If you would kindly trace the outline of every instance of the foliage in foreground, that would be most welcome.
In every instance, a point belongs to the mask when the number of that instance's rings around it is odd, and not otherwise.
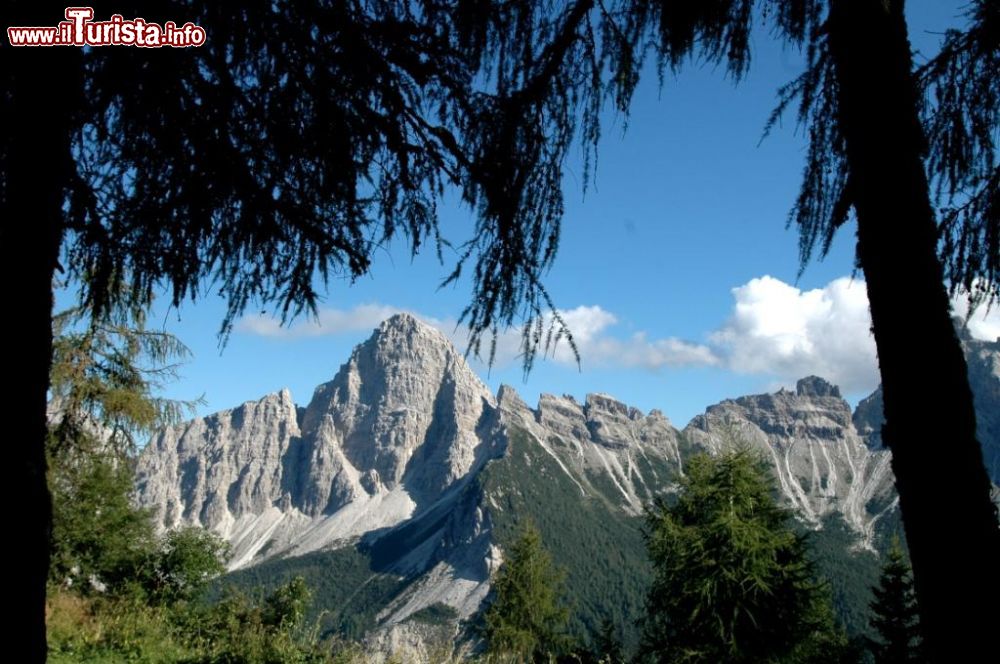
[[[870,646],[877,664],[905,664],[923,662],[920,644],[918,607],[913,586],[910,568],[899,540],[895,539],[883,565],[879,584],[873,589],[874,599],[871,604],[871,623],[878,636],[870,640]]]
[[[67,451],[59,455],[50,455],[49,484],[53,499],[53,526],[50,583],[85,594],[101,589],[120,592],[142,575],[144,567],[153,561],[156,540],[150,515],[133,505],[131,498],[133,472],[124,459],[116,454],[104,452],[83,453]]]
[[[311,595],[303,579],[291,579],[258,602],[234,593],[211,605],[201,600],[209,583],[224,573],[229,544],[202,528],[184,527],[157,538],[151,513],[133,505],[135,435],[172,421],[185,405],[153,396],[160,379],[174,374],[170,359],[183,358],[187,350],[172,336],[143,330],[144,310],[137,308],[121,312],[121,319],[100,322],[84,320],[81,312],[72,311],[58,317],[52,369],[53,404],[47,451],[49,466],[48,481],[53,499],[53,525],[47,613],[49,658],[52,662],[306,663],[334,661],[305,627],[304,617]]]
[[[310,595],[303,582],[298,580],[280,588],[260,601],[254,601],[242,594],[234,594],[215,604],[181,603],[168,606],[151,604],[134,598],[86,597],[64,590],[51,593],[48,601],[49,661],[56,663],[142,662],[200,664],[326,664],[352,661],[357,653],[353,648],[333,643],[320,643],[310,626],[301,620]]]
[[[659,662],[832,662],[847,657],[846,639],[835,625],[826,587],[817,581],[804,537],[793,532],[790,513],[775,502],[773,482],[764,463],[746,448],[737,448],[716,458],[698,454],[690,460],[676,503],[657,502],[647,515],[647,543],[656,574],[648,596],[641,655],[644,660]]]
[[[556,565],[566,570],[566,600],[573,607],[567,628],[570,634],[579,643],[591,643],[605,621],[612,621],[626,653],[634,651],[640,638],[634,622],[644,613],[645,594],[652,580],[652,572],[643,542],[641,517],[624,515],[619,506],[620,492],[604,473],[595,473],[574,479],[563,471],[559,465],[529,433],[517,427],[511,427],[507,456],[489,464],[481,474],[482,491],[497,508],[490,511],[497,540],[505,551],[518,537],[524,520],[531,520],[544,535],[545,544]],[[644,477],[670,477],[671,469],[653,457],[646,459],[640,455],[634,460]],[[590,496],[582,499],[576,480],[589,483]],[[568,444],[555,436],[547,442],[556,447]]]
[[[176,375],[177,363],[191,356],[187,348],[175,337],[165,332],[145,329],[146,311],[141,302],[132,301],[101,319],[90,318],[87,308],[71,308],[55,316],[47,445],[47,478],[53,506],[49,583],[85,594],[100,592],[118,596],[140,592],[163,601],[197,593],[206,579],[223,572],[224,544],[203,531],[187,530],[171,534],[163,541],[156,537],[151,514],[133,505],[134,467],[137,437],[178,421],[195,403],[161,398],[155,394]]]
[[[493,580],[494,599],[485,615],[483,632],[487,645],[487,655],[499,659],[508,658],[517,662],[544,661],[569,651],[571,644],[565,632],[570,612],[563,603],[565,571],[554,566],[550,554],[544,549],[538,529],[529,522],[523,528],[519,537],[509,549],[508,557]]]

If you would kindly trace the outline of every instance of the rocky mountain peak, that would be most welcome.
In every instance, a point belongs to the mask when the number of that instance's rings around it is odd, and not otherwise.
[[[420,512],[471,475],[471,471],[495,453],[494,440],[481,434],[493,423],[495,398],[444,334],[408,314],[398,314],[382,322],[368,340],[357,346],[330,382],[318,386],[307,408],[297,408],[287,389],[162,432],[150,445],[139,462],[139,494],[142,504],[157,508],[164,528],[193,523],[211,527],[234,543],[234,565],[246,564],[270,538],[276,551],[291,544],[302,552],[355,536],[376,527],[389,527]]]
[[[137,466],[137,487],[141,504],[158,509],[161,524],[168,528],[187,523],[195,523],[225,531],[239,514],[262,512],[282,496],[282,475],[289,458],[288,454],[300,436],[297,410],[290,392],[285,389],[242,405],[162,430],[146,446]]]
[[[841,398],[841,394],[839,388],[820,377],[812,375],[799,380],[796,384],[796,395],[806,397],[826,397]]]
[[[855,428],[858,433],[872,449],[883,449],[881,431],[884,421],[881,385],[876,391],[861,400],[855,410],[852,418]]]
[[[446,352],[455,350],[453,345],[443,333],[412,315],[408,313],[402,312],[393,315],[386,319],[377,327],[367,343],[374,344],[378,346],[405,349],[417,352],[429,350],[432,346]]]
[[[585,409],[589,417],[594,417],[602,414],[616,418],[623,418],[633,421],[637,421],[643,418],[643,413],[636,408],[629,406],[609,395],[602,393],[592,393],[586,395],[585,404]]]
[[[341,366],[333,380],[318,387],[307,409],[303,426],[304,431],[312,432],[322,425],[322,419],[334,410],[345,416],[361,415],[373,408],[380,411],[432,411],[440,386],[452,384],[492,402],[492,395],[476,374],[470,368],[462,355],[443,333],[407,313],[398,313],[383,321],[368,340],[355,347],[347,363]],[[339,424],[352,428],[353,422],[342,420]]]
[[[388,492],[405,484],[410,494],[433,495],[466,474],[477,457],[475,450],[479,443],[475,432],[483,413],[495,403],[491,392],[467,364],[463,356],[441,332],[405,312],[384,320],[368,340],[357,347],[332,381],[317,388],[302,420],[307,472],[302,508],[309,514],[331,512],[363,496]]]
[[[521,411],[524,410],[529,410],[529,408],[517,391],[512,386],[502,383],[498,390],[496,398],[498,409],[502,411],[509,410]]]
[[[696,447],[715,454],[736,442],[749,444],[774,462],[774,472],[780,491],[804,521],[818,527],[828,516],[839,515],[870,547],[876,521],[882,516],[892,484],[887,455],[869,449],[855,429],[849,404],[841,398],[839,389],[820,377],[811,376],[798,381],[795,394],[781,389],[776,393],[747,396],[710,406],[705,413],[694,418],[684,431],[685,438]]]

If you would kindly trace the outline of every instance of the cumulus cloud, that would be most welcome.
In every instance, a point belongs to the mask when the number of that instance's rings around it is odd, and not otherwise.
[[[710,334],[710,343],[722,357],[726,367],[741,373],[773,375],[781,379],[792,380],[811,374],[821,375],[850,393],[873,389],[878,383],[875,343],[870,333],[870,318],[864,281],[845,278],[836,279],[822,288],[804,291],[771,276],[763,276],[733,289],[734,307],[730,317],[721,328]]]
[[[613,337],[612,330],[618,323],[617,317],[599,306],[581,306],[559,312],[571,331],[583,364],[589,367],[615,367],[657,369],[668,367],[713,364],[717,362],[711,350],[706,346],[671,337],[651,339],[641,332],[624,339]],[[375,304],[364,304],[348,309],[322,308],[315,319],[304,320],[284,327],[275,318],[264,315],[243,317],[236,325],[236,331],[266,337],[292,339],[373,330],[382,320],[405,310],[394,306]],[[496,343],[495,364],[500,368],[521,360],[521,330],[511,329],[499,334]],[[437,319],[410,311],[414,315],[442,332],[460,348],[465,349],[468,343],[469,330],[452,319]],[[563,339],[548,349],[547,357],[558,364],[576,366],[576,359],[568,342]],[[489,351],[489,339],[484,339],[481,351],[485,357]]]
[[[787,382],[811,374],[820,375],[850,393],[871,391],[879,382],[876,348],[870,331],[871,323],[865,281],[841,277],[820,288],[805,291],[767,275],[733,289],[734,307],[730,317],[723,326],[709,336],[711,346],[727,368],[742,373],[772,375]],[[1000,337],[1000,309],[981,307],[968,317],[968,331],[973,338],[992,341]],[[956,296],[952,303],[955,315],[964,317],[969,313],[966,297]]]
[[[708,346],[672,337],[650,339],[645,332],[639,332],[623,339],[613,336],[609,330],[618,323],[618,319],[611,313],[598,306],[582,306],[560,313],[573,335],[573,339],[580,353],[583,366],[598,367],[640,368],[655,370],[670,367],[717,364],[718,360]],[[560,343],[551,355],[556,361],[566,364],[575,364],[575,358],[568,344]]]
[[[822,288],[803,290],[772,277],[764,276],[732,289],[733,309],[721,326],[705,335],[705,344],[668,336],[654,336],[642,331],[623,336],[618,330],[621,322],[613,313],[595,304],[559,311],[573,335],[584,368],[608,368],[653,370],[695,366],[712,366],[746,374],[764,375],[786,384],[810,374],[820,375],[841,387],[848,394],[873,390],[879,381],[865,282],[845,277],[834,280]],[[391,315],[405,310],[394,306],[372,303],[347,309],[321,308],[317,318],[282,327],[274,318],[263,316],[244,317],[237,325],[237,331],[269,337],[296,338],[370,331]],[[969,318],[968,328],[973,338],[991,340],[1000,338],[1000,307],[976,310]],[[501,332],[496,341],[495,365],[501,368],[521,361],[521,333],[518,328]],[[410,312],[441,331],[461,349],[467,348],[469,330],[452,319],[438,319]],[[548,350],[547,358],[559,365],[576,367],[576,358],[565,339]],[[967,300],[958,296],[952,304],[956,315],[967,316]],[[482,355],[489,353],[489,340],[483,340]]]
[[[990,341],[995,341],[1000,338],[1000,305],[995,304],[991,307],[982,304],[969,315],[969,305],[968,298],[961,294],[955,296],[952,301],[953,313],[964,320],[967,318],[966,326],[971,336],[976,339]]]

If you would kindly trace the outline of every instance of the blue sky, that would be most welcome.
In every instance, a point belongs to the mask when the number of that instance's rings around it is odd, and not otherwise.
[[[758,32],[754,38],[754,59],[749,76],[737,87],[714,68],[691,65],[658,90],[654,76],[648,77],[637,92],[626,134],[621,119],[608,112],[595,181],[584,197],[579,166],[571,167],[565,185],[567,205],[559,256],[545,281],[558,307],[567,313],[584,355],[580,370],[563,350],[538,362],[526,381],[517,359],[504,352],[494,368],[472,363],[492,388],[511,383],[531,404],[541,391],[582,397],[588,392],[603,391],[644,410],[660,408],[680,427],[704,408],[723,399],[794,384],[796,378],[815,372],[841,384],[853,400],[872,390],[877,380],[862,280],[852,281],[854,229],[842,228],[827,259],[810,263],[799,279],[797,232],[784,224],[798,187],[804,146],[791,118],[758,146],[777,88],[801,71],[800,55]],[[195,354],[168,395],[183,398],[205,396],[201,413],[216,411],[288,386],[299,404],[307,403],[315,386],[332,378],[355,344],[365,340],[379,319],[395,310],[408,310],[455,332],[454,323],[470,296],[468,281],[442,290],[437,287],[451,265],[439,265],[431,251],[412,260],[401,242],[377,258],[370,276],[353,285],[332,282],[318,324],[303,319],[282,330],[271,319],[252,316],[238,324],[226,347],[220,350],[216,334],[224,311],[221,301],[210,298],[175,309],[159,305],[152,320],[183,340]],[[924,0],[909,3],[911,38],[918,51],[933,53],[942,30],[961,24],[959,2]],[[442,229],[447,238],[461,242],[472,229],[472,216],[459,206],[443,206]],[[995,313],[974,328],[981,337],[997,336],[1000,323]]]

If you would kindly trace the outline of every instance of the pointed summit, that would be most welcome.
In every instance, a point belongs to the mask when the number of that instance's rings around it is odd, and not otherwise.
[[[302,428],[309,474],[304,485],[309,487],[300,503],[308,514],[329,513],[365,493],[372,495],[407,484],[416,500],[436,494],[467,473],[478,458],[476,428],[485,408],[496,403],[491,393],[444,334],[408,313],[399,313],[383,321],[368,340],[355,347],[348,362],[342,365],[333,380],[317,388],[303,418]]]
[[[375,330],[373,334],[367,341],[355,348],[352,354],[352,361],[364,349],[374,347],[392,351],[390,355],[394,357],[408,357],[412,359],[429,353],[435,357],[461,355],[450,340],[440,331],[409,313],[402,312],[393,315],[383,321]]]
[[[425,322],[407,312],[400,312],[386,318],[377,326],[371,338],[377,338],[386,335],[391,336],[401,334],[427,334],[438,337],[443,341],[448,341],[441,333]]]
[[[799,380],[796,385],[796,394],[801,397],[828,397],[841,398],[841,394],[839,388],[820,377],[813,375]]]

